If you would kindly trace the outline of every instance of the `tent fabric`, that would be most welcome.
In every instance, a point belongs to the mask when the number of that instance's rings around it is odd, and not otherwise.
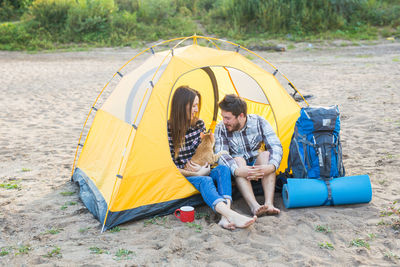
[[[290,140],[295,122],[299,115],[300,107],[281,85],[274,75],[261,68],[236,51],[219,50],[195,44],[150,55],[146,61],[130,73],[125,73],[120,82],[101,108],[96,112],[94,120],[87,136],[72,179],[79,183],[81,190],[86,190],[85,194],[92,194],[93,201],[83,202],[88,206],[98,205],[97,208],[88,208],[104,225],[105,230],[122,222],[172,211],[179,205],[188,201],[194,196],[198,198],[200,194],[180,173],[172,161],[169,149],[167,133],[167,123],[171,98],[177,87],[187,85],[199,91],[202,97],[201,117],[209,128],[213,122],[216,104],[227,94],[233,93],[243,97],[248,104],[248,113],[256,113],[267,119],[281,140],[284,152],[281,165],[277,172],[285,171]],[[218,112],[217,123],[222,119]]]
[[[127,210],[116,212],[110,212],[107,217],[109,222],[106,229],[109,229],[122,223],[132,220],[132,218],[141,219],[151,216],[160,216],[172,213],[175,211],[176,207],[187,206],[194,206],[202,204],[203,202],[201,195],[197,194],[187,198],[168,201],[166,202],[147,205]],[[74,174],[74,180],[79,184],[80,190],[79,194],[82,201],[88,209],[100,222],[104,221],[107,210],[107,203],[96,186],[84,172],[78,168],[77,168]]]

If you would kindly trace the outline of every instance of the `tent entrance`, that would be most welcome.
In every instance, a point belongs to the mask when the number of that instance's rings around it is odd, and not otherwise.
[[[267,97],[259,84],[248,74],[240,70],[234,68],[222,66],[208,66],[192,70],[180,76],[176,81],[172,88],[169,100],[168,111],[167,116],[169,116],[169,109],[173,94],[179,86],[186,85],[200,92],[202,99],[202,105],[200,114],[200,118],[204,120],[207,128],[212,128],[212,121],[218,122],[222,120],[218,107],[218,104],[226,94],[234,94],[238,95],[246,100],[249,114],[254,113],[258,114],[267,119],[277,132],[277,126],[275,118]]]

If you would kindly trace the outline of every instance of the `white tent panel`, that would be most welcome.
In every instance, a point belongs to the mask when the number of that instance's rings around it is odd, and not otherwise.
[[[104,104],[101,109],[105,110],[120,119],[130,124],[138,124],[152,90],[151,80],[155,85],[171,59],[171,55],[168,55],[169,51],[153,54],[141,65],[131,72],[123,76],[120,82]]]
[[[244,72],[243,71],[232,68],[227,68],[231,77],[233,83],[236,89],[240,96],[246,99],[256,102],[265,104],[269,104],[267,99],[262,89],[256,81],[250,76]]]

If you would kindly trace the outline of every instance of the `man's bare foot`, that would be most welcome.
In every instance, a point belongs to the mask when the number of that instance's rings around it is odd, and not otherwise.
[[[235,227],[242,228],[246,228],[253,224],[256,221],[257,217],[258,216],[253,216],[253,218],[248,217],[240,214],[236,212],[235,212],[228,218],[227,218]]]
[[[234,224],[228,221],[228,220],[225,216],[221,216],[221,220],[219,221],[218,225],[225,229],[232,230],[236,229]]]
[[[267,211],[268,207],[264,205],[257,205],[259,206],[251,209],[253,214],[253,215],[260,216],[261,216],[267,213]]]
[[[266,208],[266,214],[269,215],[276,215],[280,213],[280,211],[277,207],[276,209],[272,204],[268,205],[266,204],[264,205]]]

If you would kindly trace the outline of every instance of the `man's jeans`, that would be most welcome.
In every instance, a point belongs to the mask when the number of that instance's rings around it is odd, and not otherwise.
[[[211,170],[209,176],[191,176],[186,178],[201,194],[205,203],[209,206],[215,211],[215,205],[222,201],[226,203],[226,199],[230,199],[232,201],[231,173],[229,168],[221,165]]]

